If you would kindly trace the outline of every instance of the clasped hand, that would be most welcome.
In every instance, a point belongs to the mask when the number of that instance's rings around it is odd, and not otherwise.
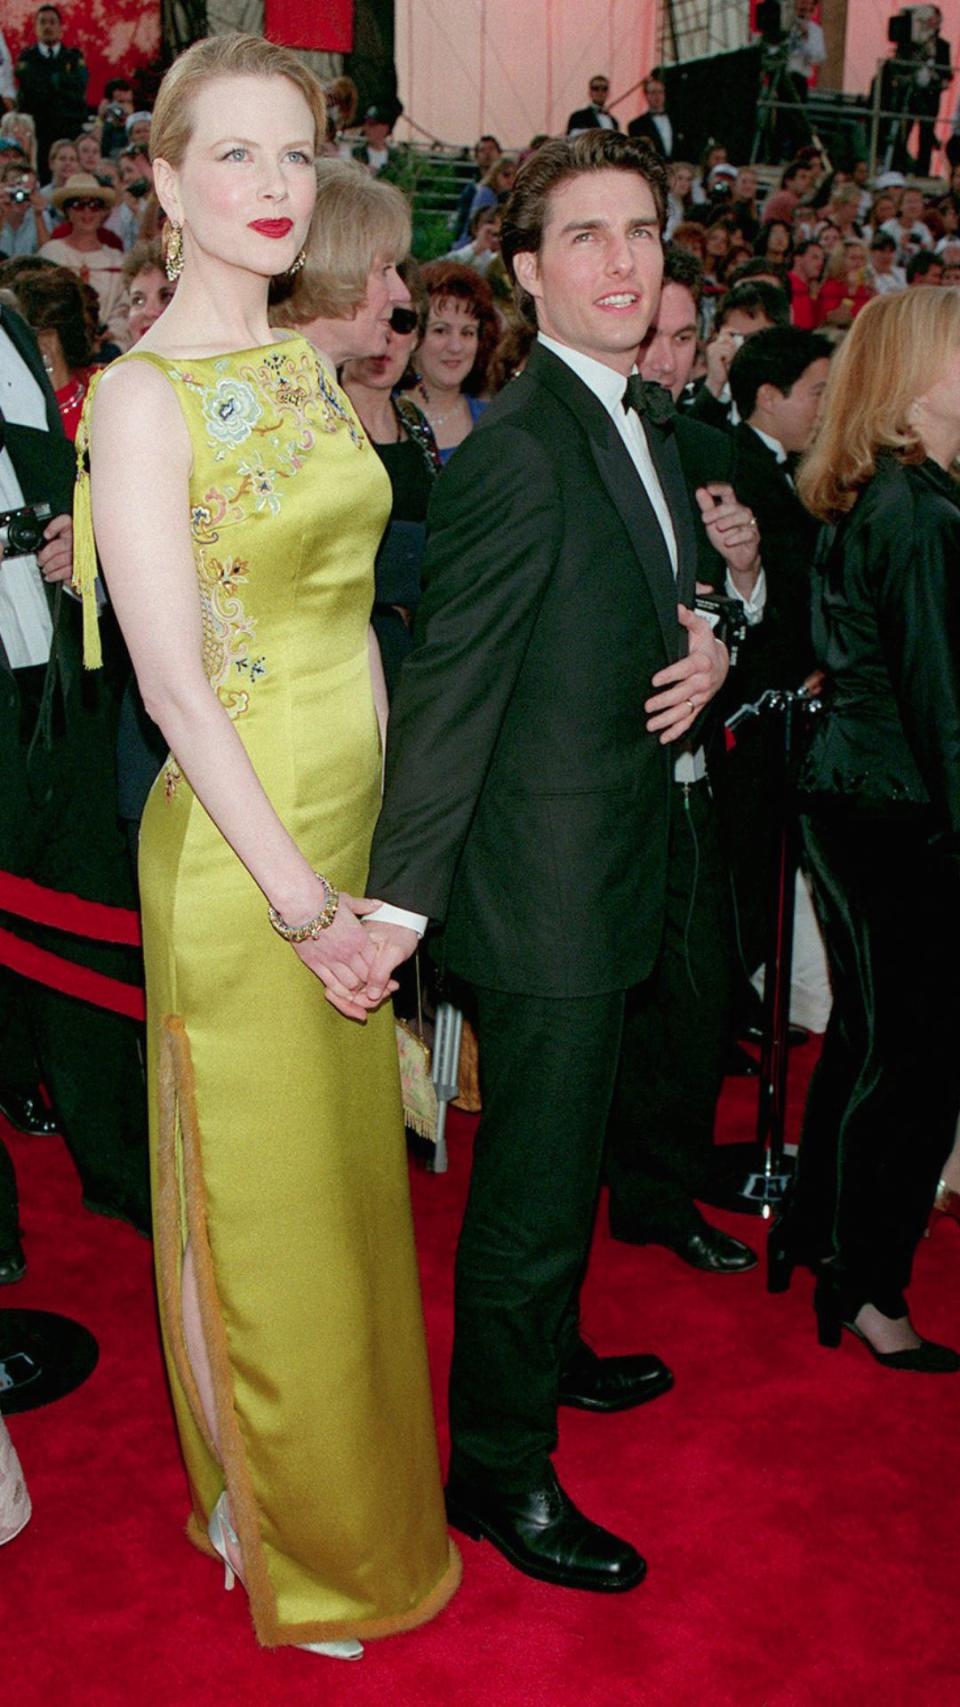
[[[319,936],[295,945],[295,952],[324,985],[326,998],[342,1015],[364,1023],[368,1014],[397,989],[392,974],[396,967],[414,952],[418,941],[417,931],[393,924],[377,923],[365,927],[360,920],[382,904],[376,899],[354,897],[341,890],[336,916],[331,925]]]

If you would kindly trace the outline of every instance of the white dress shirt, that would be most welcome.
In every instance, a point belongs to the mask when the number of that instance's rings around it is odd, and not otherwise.
[[[673,133],[671,120],[665,112],[649,114],[659,134],[664,152],[667,158],[671,157],[673,146]]]
[[[0,563],[0,635],[10,666],[15,669],[48,663],[52,638],[52,618],[35,555],[6,557]],[[6,422],[47,431],[46,403],[40,387],[7,333],[0,327],[0,403]],[[23,495],[8,449],[0,450],[0,509],[7,510],[23,506]]]

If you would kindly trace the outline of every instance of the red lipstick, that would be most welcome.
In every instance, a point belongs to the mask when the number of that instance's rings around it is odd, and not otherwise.
[[[293,227],[293,221],[289,219],[266,219],[249,222],[250,228],[265,236],[275,239],[280,239],[289,234]]]

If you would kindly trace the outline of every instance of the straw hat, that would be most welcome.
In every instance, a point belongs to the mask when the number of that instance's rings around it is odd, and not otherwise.
[[[79,172],[70,176],[63,186],[53,192],[51,202],[62,211],[66,203],[73,200],[97,198],[103,202],[104,207],[108,209],[113,207],[116,197],[113,189],[100,183],[98,179],[88,172]]]

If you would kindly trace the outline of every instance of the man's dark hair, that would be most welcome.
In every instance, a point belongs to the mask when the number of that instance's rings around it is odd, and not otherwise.
[[[736,285],[721,298],[713,323],[715,331],[719,331],[730,313],[737,309],[750,315],[763,314],[775,328],[788,327],[790,323],[790,306],[784,290],[763,281],[748,280]]]
[[[50,12],[55,14],[62,23],[62,15],[59,8],[56,4],[42,4],[36,9],[35,18],[42,13]]]
[[[943,263],[941,257],[928,250],[921,250],[908,261],[906,272],[906,277],[908,285],[919,277],[926,277],[934,267],[942,267]]]
[[[794,159],[785,168],[781,176],[780,184],[781,188],[789,187],[798,172],[810,169],[808,160]]]
[[[93,359],[93,345],[81,281],[65,268],[48,272],[30,270],[21,275],[14,289],[19,311],[35,333],[47,330],[57,331],[66,364],[72,369],[88,367]]]
[[[690,251],[668,245],[664,251],[663,284],[673,283],[687,289],[698,307],[702,296],[704,270],[701,261]]]
[[[104,88],[104,97],[108,102],[112,102],[117,91],[130,89],[133,90],[133,85],[130,79],[126,77],[119,77],[107,81]]]
[[[801,257],[808,252],[811,247],[817,247],[822,250],[823,246],[819,239],[815,237],[810,237],[803,240],[797,244],[794,250],[794,258],[796,259]]]
[[[737,265],[727,276],[725,281],[728,293],[743,282],[757,280],[769,282],[772,275],[780,280],[776,288],[786,296],[788,303],[792,302],[793,291],[788,274],[782,264],[772,262],[764,257],[760,256],[751,258]]]
[[[896,241],[891,234],[878,230],[872,238],[869,246],[871,251],[881,250],[886,251],[896,251],[897,247]]]
[[[552,138],[525,161],[517,173],[514,187],[504,206],[501,233],[501,254],[521,308],[533,312],[525,291],[517,284],[513,258],[521,252],[540,253],[549,195],[564,182],[579,176],[605,170],[620,170],[640,176],[650,187],[661,231],[665,223],[668,190],[666,167],[648,142],[605,130],[591,130],[574,137]]]
[[[731,395],[741,418],[746,422],[754,412],[760,387],[769,384],[788,397],[794,385],[814,362],[832,355],[833,345],[824,335],[788,326],[774,326],[746,339],[735,355],[729,369]]]
[[[484,133],[479,137],[475,148],[485,142],[490,142],[494,144],[497,150],[498,155],[503,152],[498,140],[495,136],[490,133]]]

